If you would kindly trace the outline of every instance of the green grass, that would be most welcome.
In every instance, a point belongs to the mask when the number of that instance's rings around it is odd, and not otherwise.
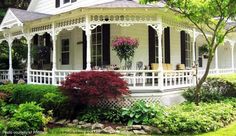
[[[48,132],[44,134],[40,134],[36,136],[121,136],[123,135],[112,134],[114,135],[108,134],[95,134],[88,131],[82,130],[78,128],[74,128],[67,127],[63,128],[56,128],[48,130]]]
[[[220,129],[217,131],[204,134],[198,136],[236,136],[236,121],[234,122],[228,126],[224,128]]]
[[[236,83],[236,74],[225,74],[227,75],[223,75],[211,76],[208,77],[212,77],[221,78],[233,83]]]

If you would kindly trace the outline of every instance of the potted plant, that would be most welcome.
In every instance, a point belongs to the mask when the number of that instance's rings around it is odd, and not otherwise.
[[[128,62],[132,60],[133,56],[134,56],[135,50],[138,46],[138,40],[134,38],[126,37],[117,37],[113,40],[112,44],[113,50],[116,51],[117,55],[119,58],[120,62],[125,61],[125,69],[126,67]]]
[[[201,56],[202,54],[204,58],[208,58],[208,51],[209,53],[208,45],[207,44],[203,44],[203,45],[199,47],[199,53]]]

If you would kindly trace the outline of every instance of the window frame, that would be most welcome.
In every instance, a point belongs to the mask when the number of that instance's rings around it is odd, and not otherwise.
[[[189,34],[185,32],[185,42],[184,40],[185,44],[185,51],[184,49],[185,53],[185,64],[186,68],[191,68],[192,66],[192,56],[193,52],[192,47],[191,37],[190,34]]]
[[[68,38],[65,38],[61,39],[61,65],[70,65],[70,39]],[[63,44],[63,41],[69,40],[68,41],[68,48],[67,46],[68,50],[62,50],[65,48]],[[67,63],[64,63],[63,58],[64,54],[68,54],[68,56]]]
[[[91,46],[91,61],[92,67],[97,66],[101,67],[103,64],[103,56],[104,58],[103,53],[103,26],[99,26],[97,27],[93,30],[92,31]],[[100,35],[100,41],[98,41],[98,35]],[[98,62],[99,59],[97,58],[100,58],[100,62]],[[98,54],[99,50],[100,50],[100,54]],[[100,31],[97,30],[100,28]],[[95,41],[92,40],[96,39],[95,40]],[[99,47],[100,49],[98,49]],[[95,48],[95,52],[94,50]],[[97,37],[94,37],[95,36]],[[98,43],[99,42],[101,43]]]

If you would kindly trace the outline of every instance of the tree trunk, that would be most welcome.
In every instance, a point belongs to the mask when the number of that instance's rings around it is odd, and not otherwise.
[[[196,86],[195,95],[195,104],[198,105],[199,105],[200,99],[200,94],[202,85],[206,79],[208,75],[210,68],[213,57],[212,53],[210,53],[209,56],[207,63],[207,64],[204,75],[203,76],[199,81]]]

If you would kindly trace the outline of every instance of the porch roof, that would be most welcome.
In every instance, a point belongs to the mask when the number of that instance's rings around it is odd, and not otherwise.
[[[86,7],[88,8],[163,8],[165,7],[165,3],[162,1],[159,2],[155,4],[141,4],[137,2],[139,1],[131,0],[116,0],[109,2],[90,6]]]
[[[52,15],[46,14],[35,12],[33,12],[25,10],[13,8],[9,8],[9,10],[13,11],[12,12],[19,20],[20,21],[23,23],[23,22],[30,21],[38,19],[48,17]]]

